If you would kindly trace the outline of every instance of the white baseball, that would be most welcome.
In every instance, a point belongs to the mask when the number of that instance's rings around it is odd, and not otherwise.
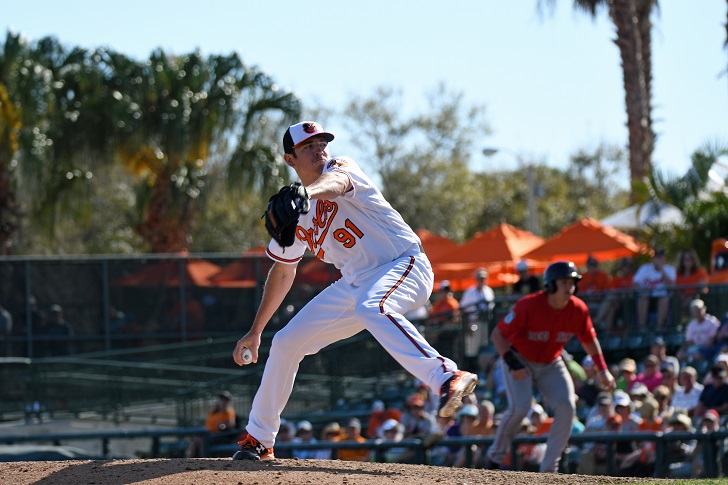
[[[248,348],[244,348],[242,355],[243,360],[246,364],[247,363],[253,362],[252,361],[253,356],[251,350]]]

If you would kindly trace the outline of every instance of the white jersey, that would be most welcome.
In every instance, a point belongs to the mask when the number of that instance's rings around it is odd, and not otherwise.
[[[633,285],[642,288],[646,288],[651,290],[651,296],[656,297],[662,297],[668,295],[667,285],[663,278],[662,272],[657,270],[652,263],[646,263],[639,268],[633,278]],[[675,282],[676,274],[676,268],[670,265],[664,265],[664,271],[671,280]]]
[[[353,159],[345,157],[334,157],[326,163],[323,173],[338,171],[346,174],[351,182],[351,189],[345,194],[331,201],[312,199],[310,212],[300,216],[293,246],[284,249],[275,240],[271,240],[266,252],[271,259],[281,263],[294,264],[300,262],[307,248],[319,259],[337,266],[347,283],[358,285],[375,272],[377,268],[398,258],[410,248],[421,243],[419,238],[398,213],[384,198],[379,190],[363,172]]]

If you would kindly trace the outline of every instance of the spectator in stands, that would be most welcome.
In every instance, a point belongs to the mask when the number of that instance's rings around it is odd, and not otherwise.
[[[667,348],[665,340],[662,337],[658,336],[653,341],[650,347],[650,353],[658,358],[659,362],[659,366],[661,366],[665,363],[670,363],[673,367],[674,373],[678,373],[681,366],[678,358],[667,354]]]
[[[694,412],[699,400],[701,394],[704,388],[703,384],[697,382],[697,371],[691,366],[687,366],[679,373],[679,386],[674,394],[672,402],[674,408],[685,410],[689,416],[693,416]]]
[[[419,393],[413,393],[407,399],[405,407],[406,411],[402,416],[401,422],[404,427],[404,437],[408,439],[415,438],[424,438],[432,434],[436,429],[436,421],[433,415],[425,411],[424,406],[424,397]]]
[[[631,358],[625,358],[620,361],[618,369],[619,369],[616,385],[616,389],[626,391],[630,390],[637,377],[636,370],[636,362]]]
[[[667,477],[672,479],[685,478],[691,478],[693,470],[693,458],[697,443],[695,440],[665,440],[665,461],[667,464]],[[671,433],[677,433],[694,432],[691,420],[685,413],[677,412],[670,417],[666,431],[667,437]]]
[[[389,419],[383,423],[380,429],[381,436],[379,437],[385,442],[400,442],[403,438],[403,427],[400,423],[393,419]],[[392,447],[394,448],[387,448],[384,452],[384,460],[388,463],[396,463],[401,462],[408,453],[408,449],[406,448]]]
[[[440,439],[460,436],[460,427],[454,416],[446,417],[437,416],[436,419],[437,426],[435,431],[424,442],[425,448],[429,448],[430,456],[430,464],[437,466],[452,466],[460,449],[459,446],[434,445]]]
[[[65,319],[62,306],[56,304],[51,305],[49,314],[45,324],[39,328],[38,333],[47,339],[44,347],[41,347],[43,354],[38,356],[45,357],[51,357],[69,355],[72,351],[71,346],[72,344],[71,339],[74,334],[73,326]]]
[[[361,423],[358,418],[353,418],[347,423],[344,434],[334,439],[337,442],[348,442],[365,443],[366,439],[361,434]],[[343,448],[338,450],[338,459],[345,461],[367,461],[369,454],[369,450],[364,448],[360,449],[349,449]],[[276,441],[278,443],[278,437]]]
[[[282,418],[276,438],[276,443],[288,443],[292,442],[296,434],[295,427],[292,423]],[[276,458],[293,458],[292,450],[288,449],[276,451]]]
[[[475,368],[479,350],[488,343],[489,323],[492,319],[492,313],[495,307],[493,289],[487,285],[488,272],[483,268],[478,268],[474,274],[476,284],[466,289],[463,293],[459,303],[462,318],[466,319],[467,327],[465,335],[465,346],[464,353],[466,358],[470,361],[466,368]]]
[[[638,308],[638,324],[640,329],[647,329],[648,315],[651,302],[656,303],[657,315],[656,328],[663,328],[667,321],[669,306],[669,289],[675,285],[676,271],[674,267],[666,263],[666,253],[664,249],[656,248],[654,254],[652,262],[643,264],[637,271],[633,278],[633,287],[639,291]]]
[[[338,422],[330,422],[323,428],[320,436],[320,440],[324,442],[335,442],[343,435],[343,431],[340,426]],[[326,452],[325,459],[330,459],[334,456],[338,456],[335,451],[330,449],[322,450]],[[324,456],[323,452],[321,456]]]
[[[586,379],[577,389],[575,386],[575,391],[578,398],[577,403],[577,414],[584,420],[588,419],[588,415],[595,405],[599,395],[603,390],[598,376],[598,372],[591,356],[587,354],[582,360],[581,365],[586,375]]]
[[[519,276],[519,280],[512,286],[512,293],[516,295],[524,295],[540,291],[542,287],[538,278],[534,275],[529,275],[529,267],[526,260],[520,260],[516,265],[516,270]]]
[[[673,398],[679,387],[678,378],[678,374],[674,373],[674,368],[672,364],[668,362],[663,362],[660,366],[660,371],[662,375],[662,386],[664,386],[669,390],[671,395],[671,399]]]
[[[709,383],[705,384],[697,405],[694,412],[694,416],[702,417],[707,409],[715,409],[719,414],[723,415],[728,414],[728,383],[726,383],[726,369],[724,365],[716,365],[711,368],[710,376],[711,378]]]
[[[378,400],[373,403],[370,417],[367,428],[367,437],[370,439],[374,439],[380,437],[379,429],[382,424],[386,421],[385,414],[385,404],[380,400]]]
[[[658,414],[663,420],[666,423],[670,416],[674,413],[674,409],[671,403],[672,397],[670,389],[663,385],[658,385],[653,392],[653,396],[658,404]]]
[[[578,473],[585,474],[591,475],[596,474],[604,475],[606,472],[606,447],[604,443],[592,442],[587,442],[582,445],[579,462]],[[593,412],[586,420],[584,433],[603,433],[607,431],[607,424],[609,419],[614,415],[613,402],[613,398],[610,393],[604,392],[599,395]]]
[[[605,322],[596,318],[598,316],[603,316],[602,305],[606,303],[604,291],[610,289],[610,278],[608,274],[599,267],[599,261],[592,256],[589,256],[586,263],[586,271],[582,274],[582,278],[579,282],[579,297],[586,302],[591,315],[595,316],[594,323],[601,329],[605,329]]]
[[[716,410],[711,409],[706,410],[697,427],[699,432],[705,434],[711,433],[720,430],[720,417]],[[699,441],[693,454],[693,459],[692,478],[703,478],[704,474],[705,466],[703,450],[703,441]],[[716,462],[714,465],[715,469],[719,469],[720,456],[716,456]]]
[[[631,290],[634,273],[632,260],[628,258],[623,258],[620,262],[617,270],[610,280],[610,288],[612,291],[606,294],[604,303],[600,308],[600,313],[596,315],[595,321],[602,322],[605,328],[611,330],[615,328],[616,318],[623,307],[626,299],[631,298],[631,294],[627,294],[627,290]]]
[[[457,337],[460,333],[459,318],[460,309],[458,300],[454,298],[450,283],[447,279],[441,282],[432,307],[432,311],[427,324],[426,332],[428,341],[449,355],[458,355],[455,351]]]
[[[602,390],[597,397],[595,405],[590,412],[585,420],[585,432],[604,431],[606,424],[606,419],[614,413],[613,404],[613,397],[611,393]]]
[[[314,436],[313,426],[308,420],[298,422],[296,436],[291,440],[295,443],[316,443],[317,441]],[[292,452],[294,458],[303,459],[329,459],[331,455],[330,450],[320,449],[294,449]]]
[[[660,362],[657,356],[650,354],[645,357],[643,361],[643,372],[642,372],[636,376],[635,383],[639,382],[644,384],[650,392],[653,392],[656,387],[662,383],[662,375],[659,370]]]
[[[701,299],[696,299],[691,301],[689,306],[692,319],[687,324],[685,337],[686,339],[683,355],[688,362],[699,361],[709,361],[713,359],[713,354],[715,350],[716,336],[720,327],[720,321],[714,316],[707,313],[706,305]]]
[[[728,352],[728,312],[722,321],[716,336],[716,341],[714,349],[713,355],[717,355],[723,352]]]
[[[213,445],[224,443],[234,443],[237,441],[239,432],[236,427],[236,414],[231,402],[232,397],[229,391],[222,391],[218,394],[215,406],[210,410],[206,418],[205,427],[210,434],[208,437],[208,444]],[[203,436],[193,436],[186,451],[186,457],[201,457],[205,456]]]
[[[635,404],[635,409],[639,409],[643,401],[648,397],[652,397],[652,395],[645,385],[640,382],[635,382],[631,388],[628,393],[630,397]]]
[[[639,414],[635,412],[635,407],[629,395],[625,391],[617,390],[614,393],[614,408],[615,414],[620,416],[621,418],[622,431],[629,433],[637,431],[642,420]]]
[[[697,252],[693,249],[685,249],[681,251],[676,264],[676,281],[677,293],[680,297],[683,304],[682,308],[687,309],[688,305],[692,299],[703,293],[707,292],[707,285],[709,278],[707,272],[700,262]]]
[[[459,425],[458,436],[474,436],[477,434],[474,430],[478,424],[480,412],[477,405],[468,404],[463,406],[457,414],[457,421]],[[453,461],[452,466],[457,467],[463,467],[466,463],[466,447],[464,446],[458,449]],[[474,457],[477,451],[477,445],[467,445]]]

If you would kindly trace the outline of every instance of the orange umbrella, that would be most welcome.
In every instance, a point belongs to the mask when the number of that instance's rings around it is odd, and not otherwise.
[[[266,249],[265,247],[257,247],[249,250],[244,253],[243,257],[225,266],[216,274],[210,278],[212,284],[216,286],[231,288],[254,288],[260,283],[261,286],[274,262],[264,254]]]
[[[114,284],[122,286],[180,286],[180,261],[165,260],[146,265],[145,267],[135,273],[126,276],[115,281]],[[184,263],[184,276],[185,284],[202,287],[211,285],[210,278],[221,270],[220,266],[204,260],[186,260]]]
[[[454,291],[461,291],[475,283],[474,272],[479,266],[487,269],[489,273],[487,284],[492,287],[497,287],[511,284],[518,279],[515,269],[515,265],[523,256],[527,252],[543,243],[543,239],[532,233],[504,222],[487,231],[476,233],[470,240],[441,256],[433,264],[436,281],[449,280]],[[542,264],[536,261],[529,261],[529,268],[534,269],[541,269]]]
[[[614,260],[625,257],[632,257],[638,254],[647,254],[651,250],[648,246],[635,240],[632,236],[625,234],[610,226],[604,226],[593,218],[585,217],[560,231],[541,245],[525,254],[524,258],[546,261],[568,260],[573,262],[577,265],[583,265],[590,255],[601,262]]]
[[[456,243],[447,237],[441,236],[426,229],[422,228],[415,231],[421,241],[426,254],[431,262],[435,261],[439,257],[452,251],[457,247]]]

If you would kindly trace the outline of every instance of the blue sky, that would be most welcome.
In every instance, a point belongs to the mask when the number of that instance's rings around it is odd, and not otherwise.
[[[563,167],[575,150],[594,148],[601,142],[627,145],[626,119],[619,54],[612,41],[615,33],[605,11],[595,20],[572,9],[570,0],[557,0],[555,10],[538,13],[537,0],[497,1],[372,0],[357,3],[332,0],[309,2],[286,0],[209,0],[205,2],[133,0],[109,4],[90,0],[50,1],[27,0],[22,2],[3,1],[0,29],[11,28],[33,40],[52,34],[65,44],[92,48],[105,45],[141,60],[157,47],[182,55],[199,48],[204,54],[238,51],[245,63],[259,66],[308,103],[341,109],[352,96],[368,96],[380,85],[403,90],[406,109],[413,112],[425,105],[425,95],[443,81],[450,90],[463,92],[469,103],[484,104],[493,132],[481,145],[507,148],[527,159]],[[705,142],[717,140],[728,142],[728,55],[725,49],[726,0],[661,0],[660,14],[653,19],[653,115],[657,141],[653,165],[671,175],[681,175],[689,166],[691,153]],[[347,154],[349,133],[341,133],[334,154]],[[499,161],[474,156],[473,167],[486,170]]]

